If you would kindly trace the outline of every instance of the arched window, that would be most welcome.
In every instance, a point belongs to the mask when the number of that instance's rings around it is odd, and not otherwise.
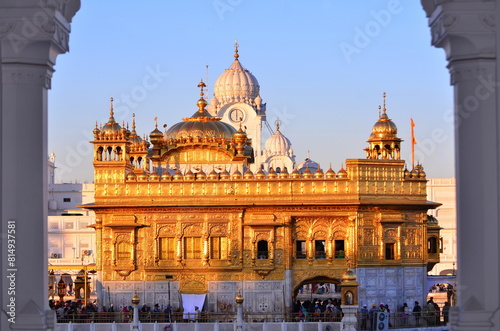
[[[268,242],[265,240],[259,240],[257,244],[257,255],[258,259],[268,259],[269,252],[268,251]]]

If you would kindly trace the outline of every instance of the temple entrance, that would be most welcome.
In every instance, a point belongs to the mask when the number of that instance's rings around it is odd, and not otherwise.
[[[293,294],[293,298],[294,302],[298,300],[302,302],[307,300],[312,301],[315,299],[322,300],[320,301],[331,299],[340,299],[341,295],[340,290],[340,280],[338,279],[320,276],[302,281],[299,285],[294,288]]]

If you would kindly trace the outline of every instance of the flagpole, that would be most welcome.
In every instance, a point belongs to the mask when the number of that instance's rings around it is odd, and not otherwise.
[[[416,143],[415,137],[414,135],[414,131],[415,123],[414,123],[412,118],[410,118],[411,134],[411,154],[412,170],[413,170],[415,166],[414,161],[414,147]]]

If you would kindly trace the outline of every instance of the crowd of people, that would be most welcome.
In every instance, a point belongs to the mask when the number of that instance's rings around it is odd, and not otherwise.
[[[423,307],[415,300],[413,308],[409,307],[407,303],[404,303],[397,311],[392,314],[388,305],[382,303],[378,306],[373,303],[371,309],[368,309],[367,305],[363,305],[358,314],[359,330],[376,330],[377,318],[377,313],[381,312],[385,312],[389,314],[388,319],[389,327],[391,327],[395,324],[402,327],[415,326],[437,326],[442,324],[447,325],[449,318],[449,310],[450,306],[448,302],[445,302],[442,311],[437,303],[435,303],[432,296]]]
[[[315,298],[315,299],[302,302],[298,299],[294,305],[293,310],[297,321],[311,322],[316,321],[328,321],[337,322],[341,320],[342,316],[341,302],[337,299],[332,299],[322,300]]]

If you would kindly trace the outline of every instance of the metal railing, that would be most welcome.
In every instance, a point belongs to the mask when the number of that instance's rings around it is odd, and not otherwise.
[[[175,312],[169,314],[165,312],[139,312],[139,319],[141,323],[189,323],[193,322],[206,323],[232,323],[236,321],[236,313],[232,312],[222,313],[207,312],[195,313],[189,313]],[[278,313],[244,313],[244,319],[245,323],[299,322],[340,322],[342,318],[339,314],[328,313],[292,313],[288,314]],[[429,312],[423,311],[418,315],[409,315],[399,312],[389,314],[389,329],[411,328],[420,327],[445,325],[447,318],[442,312]],[[133,311],[129,312],[88,312],[72,313],[57,317],[58,323],[114,323],[132,323]],[[357,330],[374,330],[370,315],[357,313],[358,326]]]
[[[235,312],[219,313],[210,312],[192,313],[187,313],[177,312],[169,314],[165,312],[139,312],[139,320],[143,323],[171,323],[175,322],[180,323],[188,323],[196,321],[200,323],[212,323],[216,322],[223,323],[230,323],[235,322],[237,317]],[[341,316],[336,316],[325,313],[300,315],[296,313],[285,314],[281,313],[244,313],[243,317],[246,323],[281,322],[320,322],[340,322]],[[87,312],[73,313],[57,316],[58,323],[114,323],[132,323],[133,311],[129,312]]]
[[[419,314],[413,313],[408,315],[402,312],[390,313],[388,322],[389,324],[389,329],[395,329],[410,328],[421,327],[444,326],[448,320],[448,316],[440,312],[433,312],[423,311]],[[358,313],[357,315],[358,325],[357,330],[376,330],[375,325],[376,319],[372,320],[369,314],[364,314]]]

